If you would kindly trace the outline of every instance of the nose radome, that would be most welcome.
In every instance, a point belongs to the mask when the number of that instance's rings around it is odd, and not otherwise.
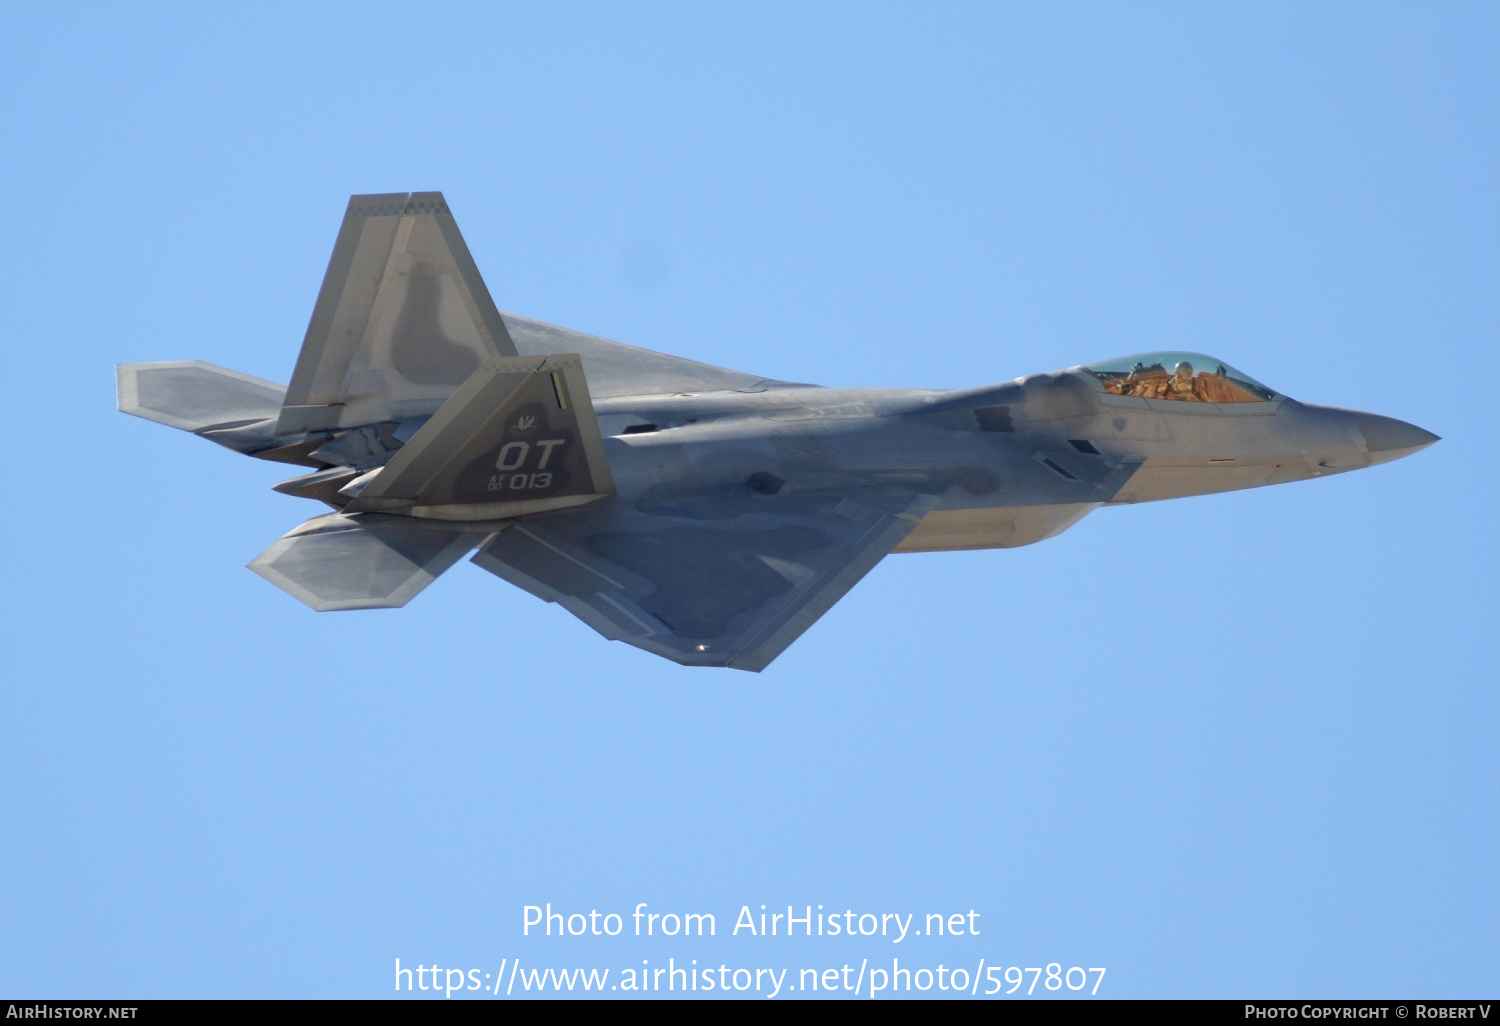
[[[1397,419],[1374,414],[1358,413],[1357,418],[1358,426],[1374,463],[1388,462],[1411,454],[1439,440],[1439,436],[1414,425]]]

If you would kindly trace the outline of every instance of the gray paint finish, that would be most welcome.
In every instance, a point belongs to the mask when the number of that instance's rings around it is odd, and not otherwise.
[[[353,197],[289,388],[195,361],[124,365],[117,369],[120,410],[195,433],[241,453],[314,468],[276,490],[333,506],[267,548],[250,568],[318,611],[401,606],[465,554],[502,580],[563,607],[601,634],[683,664],[762,670],[888,553],[1014,547],[1051,538],[1098,508],[1301,480],[1388,462],[1430,445],[1438,436],[1391,417],[1306,404],[1279,394],[1203,354],[1151,354],[965,390],[839,389],[769,380],[497,312],[440,193]]]

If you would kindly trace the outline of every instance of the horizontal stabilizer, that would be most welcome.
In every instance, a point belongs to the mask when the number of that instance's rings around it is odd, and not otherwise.
[[[613,485],[579,357],[571,354],[545,357],[498,357],[488,360],[412,438],[369,481],[357,481],[343,493],[353,496],[345,512],[386,512],[453,520],[495,520],[584,504],[613,494]]]
[[[431,414],[487,357],[517,354],[441,192],[352,196],[350,200],[300,353],[277,428],[279,434],[352,426]]]
[[[278,384],[201,361],[169,361],[117,365],[118,407],[122,412],[191,432],[197,432],[220,425],[275,419],[281,407],[286,389]]]
[[[379,517],[369,518],[330,514],[311,519],[278,540],[249,564],[250,569],[317,611],[401,607],[486,538],[484,533],[457,532]]]

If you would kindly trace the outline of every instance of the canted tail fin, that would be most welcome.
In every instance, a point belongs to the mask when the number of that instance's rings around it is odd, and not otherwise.
[[[345,512],[386,512],[441,519],[474,521],[501,519],[584,504],[613,494],[613,484],[579,356],[568,354],[542,357],[495,357],[478,369],[384,467],[350,484],[343,493],[352,496]]]
[[[349,203],[276,427],[278,434],[346,427],[431,414],[490,356],[516,356],[516,349],[440,192],[352,196]]]

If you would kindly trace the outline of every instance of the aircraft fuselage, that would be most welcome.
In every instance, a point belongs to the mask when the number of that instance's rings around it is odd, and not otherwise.
[[[695,505],[720,503],[728,494],[837,491],[884,509],[900,494],[922,494],[919,526],[895,551],[925,551],[1019,546],[1051,537],[1096,507],[1184,497],[1314,478],[1386,462],[1422,448],[1437,437],[1394,418],[1301,403],[1282,396],[1263,402],[1186,402],[1109,394],[1079,369],[978,389],[955,391],[801,387],[604,400],[595,404],[619,494],[610,501],[690,511]]]

